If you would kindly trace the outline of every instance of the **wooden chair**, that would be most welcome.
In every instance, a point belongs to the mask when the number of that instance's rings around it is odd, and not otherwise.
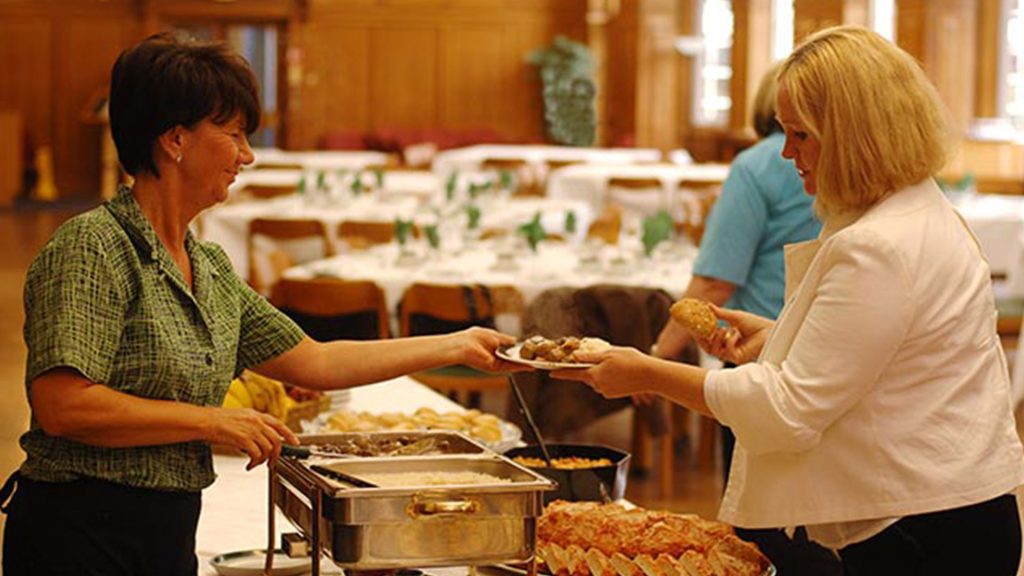
[[[335,279],[295,279],[285,278],[275,284],[272,292],[271,303],[291,317],[310,336],[319,341],[343,339],[371,339],[388,338],[390,334],[388,308],[383,290],[372,281],[350,281]]]
[[[297,190],[296,185],[265,185],[251,184],[246,186],[240,191],[239,196],[254,199],[268,199],[295,194]]]
[[[260,257],[255,241],[256,236],[266,237],[278,241],[291,241],[303,239],[319,239],[322,244],[321,258],[333,255],[333,250],[324,225],[321,221],[312,219],[297,219],[281,220],[258,218],[250,222],[247,238],[247,247],[249,258],[249,283],[258,292],[267,294],[286,269],[299,263],[284,249],[275,249],[265,254],[269,262],[269,270],[262,269],[258,262]]]
[[[622,224],[622,211],[617,205],[611,204],[607,204],[600,215],[592,221],[588,228],[587,237],[599,239],[608,244],[617,244],[620,236]]]
[[[269,159],[271,160],[264,161],[258,164],[258,169],[291,170],[303,171],[307,168],[300,163],[290,160],[283,160]]]
[[[494,317],[501,314],[521,314],[523,307],[523,297],[515,287],[505,286],[486,288],[482,286],[429,284],[415,283],[408,288],[403,295],[399,313],[400,336],[411,336],[460,330],[473,325],[493,325]],[[435,389],[445,391],[454,396],[461,392],[469,392],[470,404],[478,401],[480,392],[486,390],[506,390],[507,382],[505,375],[483,372],[464,366],[453,366],[411,374],[414,379]]]
[[[395,239],[394,223],[386,221],[372,221],[344,220],[338,226],[338,238],[344,240],[353,248],[363,248],[377,244],[386,244],[391,242]],[[420,235],[419,227],[414,225],[412,231],[412,236],[417,239]]]
[[[637,178],[621,177],[613,177],[609,179],[607,184],[609,189],[614,188],[620,188],[630,190],[637,190],[662,189],[662,183],[658,178],[642,177]]]
[[[583,163],[579,161],[563,160],[548,160],[545,162],[547,169],[547,173],[549,174],[553,171],[572,165],[581,163]]]
[[[682,219],[674,222],[677,233],[686,234],[695,245],[699,246],[707,219],[717,199],[721,189],[721,182],[713,182],[681,181],[676,196],[676,202],[682,204]],[[689,197],[690,201],[685,200]]]
[[[508,171],[512,173],[516,179],[518,185],[515,191],[515,196],[545,196],[544,183],[537,173],[533,166],[523,159],[484,159],[480,165],[482,170],[495,172]]]

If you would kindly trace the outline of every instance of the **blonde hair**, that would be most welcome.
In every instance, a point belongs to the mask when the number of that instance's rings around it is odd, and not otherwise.
[[[771,65],[762,77],[753,101],[752,114],[752,123],[755,131],[760,138],[764,138],[776,132],[781,132],[782,129],[776,118],[776,108],[777,78],[783,62],[779,61]]]
[[[930,177],[945,164],[952,142],[948,114],[936,91],[912,57],[876,33],[861,27],[843,26],[823,30],[811,36],[787,58],[779,74],[779,87],[784,87],[802,124],[820,143],[821,151],[815,171],[816,185],[816,210],[825,214],[863,210],[901,189]]]

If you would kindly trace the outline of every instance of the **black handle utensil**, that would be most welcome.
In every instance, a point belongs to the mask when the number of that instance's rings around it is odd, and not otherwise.
[[[532,415],[514,378],[513,374],[509,373],[507,378],[519,411],[523,417],[534,441],[540,447],[541,453],[548,467],[553,467],[550,454],[539,430],[533,419]]]

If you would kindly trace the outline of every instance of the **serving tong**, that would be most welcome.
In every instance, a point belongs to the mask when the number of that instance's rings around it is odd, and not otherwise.
[[[549,451],[527,405],[520,389],[514,378],[513,373],[509,373],[507,377],[509,384],[514,396],[518,410],[523,417],[534,441],[540,448],[542,456],[546,464],[550,468],[554,468]]]

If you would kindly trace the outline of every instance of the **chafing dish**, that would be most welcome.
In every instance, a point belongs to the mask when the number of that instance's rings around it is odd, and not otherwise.
[[[530,562],[534,555],[536,521],[543,509],[542,492],[555,488],[552,481],[484,447],[461,434],[446,432],[418,432],[401,434],[446,437],[445,445],[459,447],[459,453],[422,456],[363,457],[298,460],[284,457],[273,466],[270,476],[271,513],[275,504],[310,543],[311,555],[327,554],[338,566],[351,570],[372,570],[397,568]],[[475,473],[507,480],[493,480],[478,484],[404,485],[393,487],[359,487],[337,479],[333,471],[352,478],[373,478],[380,474]],[[336,434],[302,438],[302,443],[322,445],[352,434]],[[318,574],[319,561],[312,561],[314,576]]]

